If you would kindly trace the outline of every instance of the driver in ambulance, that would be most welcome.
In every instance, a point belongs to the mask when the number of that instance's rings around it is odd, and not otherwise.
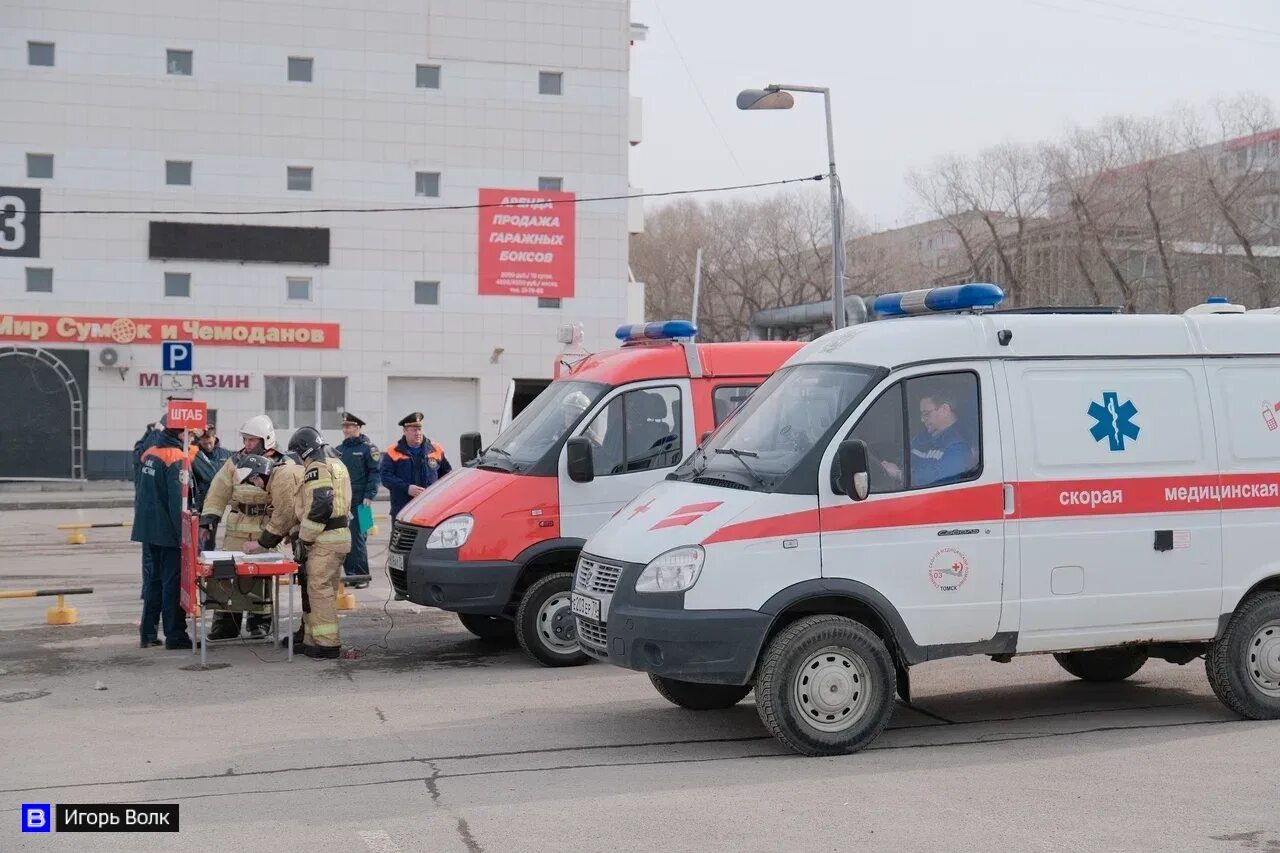
[[[935,391],[919,399],[919,415],[924,428],[911,440],[911,489],[957,481],[972,470],[976,453],[976,446],[960,427],[956,400],[945,391]],[[903,484],[902,467],[891,461],[881,461],[882,470],[897,484]]]

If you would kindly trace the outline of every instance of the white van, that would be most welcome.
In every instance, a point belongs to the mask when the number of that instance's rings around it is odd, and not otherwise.
[[[987,311],[1003,296],[995,285],[968,285],[880,297],[875,308],[883,316],[942,308],[955,313],[880,321],[833,332],[800,350],[665,481],[643,492],[587,541],[576,571],[573,602],[583,649],[600,660],[647,672],[664,698],[689,709],[729,708],[754,688],[760,717],[771,733],[797,753],[851,753],[869,744],[889,721],[896,693],[908,698],[910,665],[951,656],[1050,653],[1073,675],[1096,682],[1127,679],[1151,657],[1185,664],[1203,655],[1213,692],[1230,708],[1253,719],[1280,718],[1280,317],[1215,300],[1179,316]]]

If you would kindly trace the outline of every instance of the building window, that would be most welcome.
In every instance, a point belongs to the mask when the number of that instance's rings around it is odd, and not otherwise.
[[[420,305],[439,305],[439,282],[435,281],[415,281],[414,296],[414,303]]]
[[[537,307],[542,308],[557,309],[561,307],[562,302],[561,298],[539,297],[537,300]]]
[[[166,161],[165,168],[166,184],[174,186],[190,186],[192,183],[192,163],[189,161]]]
[[[50,154],[36,154],[28,153],[26,157],[27,167],[27,177],[35,179],[52,179],[54,175],[54,156]]]
[[[53,293],[53,268],[43,268],[27,267],[26,271],[26,291],[30,293]]]
[[[553,191],[558,192],[562,190],[564,180],[560,177],[538,177],[538,189],[541,191]]]
[[[434,172],[415,172],[415,195],[419,197],[439,197],[440,193],[440,173]]]
[[[312,297],[312,279],[305,277],[289,277],[286,279],[287,287],[287,291],[286,295],[288,300],[306,301],[310,301]]]
[[[416,66],[416,88],[440,89],[441,69],[439,65],[426,65],[420,64]]]
[[[313,78],[313,59],[302,57],[289,57],[287,74],[289,81],[296,82],[312,82]]]
[[[190,298],[190,289],[191,277],[190,273],[166,272],[164,276],[164,297]]]
[[[189,50],[177,50],[171,49],[166,51],[166,70],[168,75],[183,76],[191,76],[193,72],[193,52]]]
[[[265,411],[277,430],[313,426],[323,430],[335,430],[341,427],[342,414],[346,407],[345,393],[347,381],[345,377],[283,376],[266,376],[264,380],[265,394]]]
[[[287,167],[287,189],[291,191],[312,191],[313,167]]]
[[[51,42],[44,42],[28,41],[28,64],[31,66],[41,66],[52,67],[55,63],[55,44]]]
[[[562,95],[562,90],[563,76],[562,72],[555,72],[541,71],[539,74],[539,94],[548,95]]]

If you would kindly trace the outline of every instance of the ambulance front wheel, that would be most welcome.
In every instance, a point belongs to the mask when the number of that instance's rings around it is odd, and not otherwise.
[[[458,617],[463,627],[480,639],[492,642],[511,642],[515,640],[515,628],[513,622],[505,618],[484,615],[459,613]]]
[[[674,705],[691,710],[719,710],[731,708],[743,699],[753,688],[749,685],[730,685],[697,683],[677,680],[651,673],[649,677],[653,685],[660,695]]]
[[[1054,658],[1065,671],[1082,680],[1093,682],[1115,682],[1124,680],[1135,674],[1144,666],[1148,659],[1147,650],[1140,648],[1123,648],[1118,648],[1054,654]]]
[[[1259,720],[1280,718],[1280,592],[1263,592],[1251,596],[1238,607],[1222,636],[1212,644],[1205,657],[1208,680],[1215,694],[1224,705],[1246,718]]]
[[[769,644],[759,665],[755,687],[757,710],[767,730],[793,751],[810,756],[846,754],[858,751],[874,740],[887,725],[894,709],[896,670],[893,658],[882,639],[866,626],[848,618],[832,615],[805,617],[786,627]]]
[[[559,572],[542,578],[528,588],[522,597],[517,612],[515,623],[516,636],[522,648],[532,657],[544,666],[555,667],[576,666],[587,662],[591,659],[582,651],[577,638],[576,622],[571,606],[572,572]]]

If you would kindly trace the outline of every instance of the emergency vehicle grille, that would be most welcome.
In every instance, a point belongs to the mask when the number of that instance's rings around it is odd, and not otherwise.
[[[605,624],[592,621],[579,616],[576,619],[579,642],[607,652],[607,632]]]
[[[394,520],[389,545],[389,550],[398,553],[410,553],[421,528],[409,525],[404,525]]]
[[[622,571],[621,567],[594,560],[582,555],[579,559],[575,580],[574,589],[579,592],[591,592],[603,594],[610,594],[615,591]]]

